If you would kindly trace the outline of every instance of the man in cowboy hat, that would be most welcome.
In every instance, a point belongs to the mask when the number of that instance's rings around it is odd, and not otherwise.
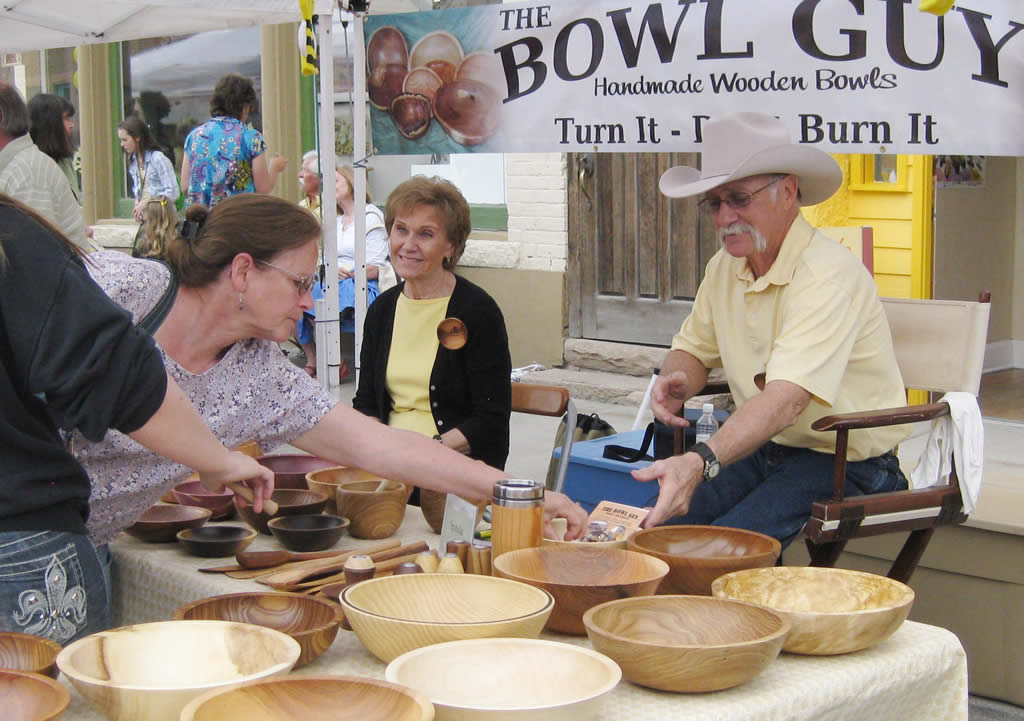
[[[766,533],[787,545],[807,521],[813,501],[831,497],[835,433],[817,433],[809,427],[814,420],[830,414],[903,405],[906,400],[888,325],[873,279],[853,254],[809,225],[798,208],[827,200],[839,187],[842,177],[837,163],[822,150],[793,143],[781,120],[757,113],[738,113],[707,123],[703,137],[702,168],[673,167],[660,178],[660,192],[670,197],[703,196],[699,202],[715,224],[722,247],[708,264],[691,313],[675,337],[652,391],[652,410],[661,421],[678,426],[687,424],[677,413],[686,399],[703,389],[709,368],[723,367],[738,409],[709,441],[633,473],[638,481],[660,480],[659,496],[645,524],[651,527],[665,522],[739,527]],[[910,432],[907,426],[853,431],[848,439],[847,491],[850,495],[897,490],[908,486],[892,450]]]

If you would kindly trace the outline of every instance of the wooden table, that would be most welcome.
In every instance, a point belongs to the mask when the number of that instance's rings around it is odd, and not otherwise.
[[[966,721],[968,699],[966,657],[958,638],[945,629],[907,621],[893,637],[875,648],[839,657],[803,657],[784,653],[752,682],[729,690],[708,694],[682,695],[649,690],[624,681],[606,698],[600,721],[712,721],[798,721],[864,720],[901,721]],[[196,568],[229,564],[232,559],[205,559],[187,556],[177,544],[144,544],[123,534],[110,546],[114,557],[114,620],[118,625],[169,619],[177,606],[206,596],[268,588],[250,580],[231,579],[221,574],[198,574]],[[295,674],[344,674],[383,678],[385,665],[365,650],[353,632],[340,631],[334,645],[321,657]],[[439,538],[430,532],[417,508],[410,507],[397,537],[404,542],[425,540],[435,548]],[[102,721],[107,717],[89,707],[75,691],[65,719],[69,721]],[[545,632],[541,637],[590,648],[588,639]],[[278,547],[274,538],[260,536],[250,548],[258,550]],[[337,546],[341,549],[360,547],[370,543],[345,537]]]

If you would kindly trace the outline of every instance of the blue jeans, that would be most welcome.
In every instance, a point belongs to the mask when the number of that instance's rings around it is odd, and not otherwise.
[[[0,533],[0,631],[15,631],[49,638],[63,645],[86,635],[110,628],[108,587],[97,551],[86,535],[63,532],[39,531],[10,531]]]
[[[668,524],[720,525],[756,531],[776,538],[786,547],[800,531],[809,518],[812,502],[832,498],[834,455],[768,442],[750,456],[723,468],[715,479],[700,484],[693,495],[688,514],[668,520]],[[848,462],[845,492],[850,496],[907,489],[908,485],[894,452],[857,462]]]

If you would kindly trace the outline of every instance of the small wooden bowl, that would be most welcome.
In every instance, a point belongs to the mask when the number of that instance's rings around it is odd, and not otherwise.
[[[915,595],[910,586],[882,576],[844,569],[807,567],[773,567],[733,572],[718,579],[711,585],[714,596],[750,602],[771,608],[790,621],[792,628],[783,646],[785,652],[810,655],[831,655],[847,653],[867,648],[882,642],[898,629],[909,614]]]
[[[52,640],[29,634],[14,632],[0,632],[0,669],[17,670],[45,675],[55,679],[60,675],[56,663],[56,658],[62,647]]]
[[[555,608],[548,621],[548,628],[555,631],[584,636],[583,614],[592,607],[607,601],[626,597],[653,595],[669,569],[666,563],[652,556],[619,549],[591,548],[589,544],[566,544],[557,547],[525,548],[501,554],[491,562],[496,575],[530,584],[548,591],[555,598]]]
[[[230,525],[216,525],[180,530],[175,536],[189,554],[202,557],[223,557],[232,556],[246,548],[256,537],[256,530]]]
[[[344,466],[334,466],[307,473],[306,478],[309,489],[318,491],[328,495],[328,504],[324,512],[332,514],[338,514],[336,503],[336,491],[340,484],[355,481],[375,481],[377,486],[383,478],[370,472]],[[406,486],[406,503],[413,492],[414,486]]]
[[[773,566],[781,553],[781,544],[777,539],[756,532],[734,528],[718,526],[679,525],[654,527],[637,532],[627,542],[627,550],[649,554],[666,562],[670,570],[657,592],[664,594],[711,595],[711,583],[720,576],[736,570]]]
[[[274,472],[274,489],[308,489],[306,475],[310,472],[325,468],[337,466],[335,462],[315,456],[304,454],[270,454],[256,458],[257,462],[270,469]]]
[[[181,530],[200,527],[206,523],[212,515],[212,511],[197,506],[165,505],[157,504],[146,510],[133,525],[125,529],[126,533],[144,542],[160,543],[177,541],[176,534]]]
[[[583,721],[600,717],[605,695],[612,691],[621,679],[621,671],[614,661],[590,649],[552,641],[516,638],[490,638],[458,641],[427,646],[407,653],[393,660],[384,671],[387,679],[425,694],[433,702],[438,720],[481,721]]]
[[[302,594],[267,591],[263,592],[247,592],[209,597],[182,606],[174,612],[173,618],[177,620],[220,620],[254,624],[274,629],[287,634],[299,643],[301,652],[294,668],[302,667],[320,656],[334,641],[341,621],[340,608],[330,601]]]
[[[592,608],[584,614],[583,621],[594,649],[612,658],[620,667],[626,679],[642,686],[673,692],[707,692],[729,688],[750,681],[778,656],[790,626],[789,621],[771,610],[743,602],[699,596],[669,596],[659,595],[622,599],[608,602]]]
[[[247,682],[228,689],[209,692],[193,700],[183,709],[180,721],[224,721],[228,719],[243,719],[247,721],[292,721],[329,718],[333,721],[432,721],[435,712],[429,700],[421,694],[398,685],[365,677],[311,675],[283,677]]]
[[[334,546],[344,534],[350,523],[349,519],[332,515],[307,515],[285,516],[269,519],[268,526],[274,536],[286,549],[297,552],[321,551]]]
[[[262,534],[271,535],[267,522],[272,518],[293,515],[313,515],[321,513],[326,507],[328,499],[321,492],[301,489],[275,489],[270,498],[278,504],[279,510],[274,516],[264,512],[256,513],[252,505],[240,497],[235,496],[232,503],[242,519],[251,527]]]
[[[339,598],[347,620],[365,647],[382,661],[388,662],[405,652],[431,644],[454,640],[500,636],[535,638],[541,631],[554,606],[554,601],[548,592],[521,583],[487,576],[464,574],[433,574],[422,573],[375,578],[346,587]]]
[[[255,625],[224,621],[167,621],[128,626],[92,634],[73,642],[62,650],[57,660],[61,672],[87,701],[115,721],[178,721],[183,707],[192,699],[210,690],[253,679],[288,673],[300,655],[299,643],[282,632]]]
[[[232,504],[233,493],[229,488],[219,493],[214,493],[204,489],[200,481],[187,481],[174,488],[172,492],[177,502],[182,505],[196,506],[209,509],[213,512],[210,520],[223,520],[233,517],[234,511]]]
[[[339,514],[352,520],[349,532],[353,537],[363,539],[381,539],[389,537],[395,533],[404,519],[408,494],[408,486],[400,482],[387,481],[387,486],[381,490],[377,490],[381,483],[380,479],[343,482],[338,485],[336,492],[336,503]]]
[[[70,704],[70,693],[63,685],[49,677],[27,671],[10,669],[0,669],[0,698],[3,704],[3,721],[52,721],[59,718]]]

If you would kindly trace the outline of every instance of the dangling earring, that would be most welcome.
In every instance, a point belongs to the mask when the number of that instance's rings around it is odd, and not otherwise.
[[[451,256],[447,256],[443,258],[443,262],[442,267],[446,269],[450,267],[451,261]]]
[[[244,294],[240,293],[239,298],[239,311],[244,310]]]

